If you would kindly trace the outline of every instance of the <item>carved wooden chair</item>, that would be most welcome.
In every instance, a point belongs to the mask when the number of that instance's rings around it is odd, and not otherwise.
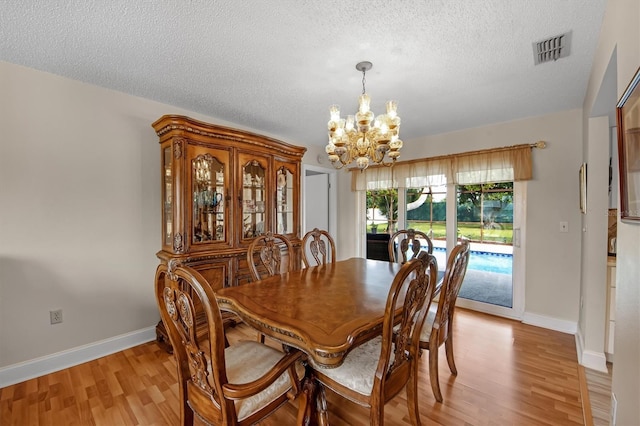
[[[288,238],[284,235],[268,232],[255,238],[250,245],[247,251],[247,261],[252,279],[252,281],[258,281],[269,276],[278,275],[283,272],[293,271],[294,263],[291,258],[293,255],[292,245]],[[265,343],[265,337],[262,333],[258,333],[258,338],[261,343]]]
[[[247,261],[253,282],[264,278],[293,270],[294,263],[291,258],[293,255],[292,245],[286,236],[269,232],[255,238],[250,245],[247,251]]]
[[[160,265],[156,272],[156,300],[172,346],[177,365],[180,403],[180,425],[194,425],[194,414],[209,424],[240,425],[254,424],[270,414],[283,404],[297,396],[300,389],[300,380],[305,372],[300,363],[306,355],[294,349],[286,354],[255,341],[242,341],[225,348],[223,323],[214,292],[199,273],[191,268],[181,266],[170,272],[165,265]],[[207,332],[203,335],[196,333],[196,316],[199,310],[205,313]]]
[[[388,295],[382,329],[382,335],[355,348],[346,357],[343,364],[336,368],[329,369],[318,367],[310,360],[315,375],[318,381],[345,398],[361,405],[370,407],[370,425],[382,425],[384,420],[384,405],[406,387],[408,410],[412,425],[420,425],[418,405],[417,384],[419,345],[419,337],[428,307],[432,299],[437,275],[437,262],[432,255],[422,252],[414,259],[404,264],[394,279]]]
[[[327,231],[314,228],[313,230],[306,233],[302,240],[302,258],[305,269],[311,266],[322,265],[328,263],[335,263],[336,253],[334,240]],[[312,259],[308,258],[311,254]]]
[[[389,239],[388,246],[389,258],[391,262],[397,262],[404,263],[408,260],[413,259],[422,249],[422,244],[426,244],[428,253],[433,254],[433,243],[426,233],[412,229],[396,231]],[[409,250],[412,256],[408,257]]]
[[[467,268],[470,255],[470,247],[469,240],[463,238],[454,248],[448,258],[446,268],[440,289],[438,302],[430,306],[420,337],[420,348],[429,350],[429,373],[431,386],[435,397],[439,403],[443,400],[440,388],[438,374],[438,357],[439,347],[444,343],[448,365],[452,374],[457,376],[457,369],[454,362],[453,343],[453,322],[456,302]]]

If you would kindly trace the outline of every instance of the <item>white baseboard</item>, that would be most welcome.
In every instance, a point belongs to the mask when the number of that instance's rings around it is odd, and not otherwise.
[[[578,362],[585,367],[602,372],[608,372],[606,364],[607,360],[605,352],[600,352],[584,349],[584,339],[579,329],[578,330],[575,336],[576,336],[576,346]]]
[[[569,321],[525,312],[522,318],[523,323],[536,326],[561,332],[574,335],[577,333],[577,322]]]
[[[606,364],[607,361],[604,352],[599,352],[588,350],[583,350],[581,360],[581,364],[586,368],[588,368],[602,372],[608,372]]]
[[[80,364],[151,341],[156,339],[155,326],[150,327],[100,341],[63,351],[42,357],[0,368],[0,388],[4,387]]]

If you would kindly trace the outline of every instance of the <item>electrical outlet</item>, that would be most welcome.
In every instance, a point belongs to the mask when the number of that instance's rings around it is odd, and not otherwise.
[[[51,324],[55,324],[62,323],[63,319],[62,318],[62,309],[57,309],[59,310],[54,310],[50,311],[50,322]]]

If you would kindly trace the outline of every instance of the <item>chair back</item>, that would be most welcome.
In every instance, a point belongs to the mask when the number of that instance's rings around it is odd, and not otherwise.
[[[329,263],[335,263],[336,252],[334,240],[327,231],[314,228],[313,230],[306,233],[302,240],[302,258],[305,269],[311,266],[322,265]]]
[[[210,400],[222,401],[219,408],[221,417],[232,418],[235,414],[232,401],[225,401],[222,397],[222,386],[227,383],[225,357],[225,343],[222,317],[212,288],[207,284],[201,284],[207,282],[198,272],[189,267],[179,266],[170,273],[166,265],[161,264],[156,270],[156,297],[162,320],[169,336],[177,364],[179,393],[181,404],[181,424],[193,424],[193,411],[188,402],[188,383],[195,385]]]
[[[247,252],[247,262],[249,266],[250,273],[253,281],[257,281],[264,278],[293,270],[294,261],[290,258],[293,254],[292,245],[288,238],[284,235],[268,232],[255,238],[250,245]]]
[[[202,275],[188,266],[169,267],[161,263],[156,272],[156,301],[173,350],[177,366],[181,425],[194,425],[194,414],[208,424],[248,426],[256,423],[296,396],[300,388],[299,381],[303,373],[300,363],[304,357],[302,352],[292,349],[286,354],[257,342],[243,341],[226,348],[222,316],[213,290]]]
[[[433,323],[432,338],[438,333],[438,344],[441,344],[447,337],[450,332],[453,316],[458,295],[466,273],[470,255],[470,244],[468,239],[462,239],[454,248],[449,256],[440,291],[438,305],[436,315]]]
[[[417,374],[417,367],[416,363],[419,357],[419,342],[421,329],[429,306],[433,298],[437,277],[437,263],[435,257],[422,250],[417,257],[404,264],[394,279],[387,299],[383,324],[381,352],[374,380],[372,395],[378,395],[383,404],[403,389],[412,375]]]
[[[428,254],[433,254],[433,243],[426,233],[412,229],[396,231],[390,238],[388,244],[389,260],[392,262],[404,263],[411,259],[415,258],[422,249],[422,244],[426,244]]]

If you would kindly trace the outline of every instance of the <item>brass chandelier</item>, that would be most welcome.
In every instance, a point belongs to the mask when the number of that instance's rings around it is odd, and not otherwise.
[[[370,109],[370,99],[365,90],[365,80],[366,72],[372,68],[372,62],[365,61],[357,64],[356,69],[362,72],[362,93],[359,98],[359,109],[355,116],[349,114],[346,119],[340,118],[340,109],[338,105],[331,105],[330,110],[330,119],[328,123],[328,129],[329,141],[325,149],[329,160],[335,168],[339,169],[355,161],[358,168],[363,171],[372,163],[388,166],[392,166],[399,156],[403,143],[399,138],[400,118],[397,114],[397,102],[392,100],[386,103],[386,114],[381,114],[374,118],[374,114]]]

